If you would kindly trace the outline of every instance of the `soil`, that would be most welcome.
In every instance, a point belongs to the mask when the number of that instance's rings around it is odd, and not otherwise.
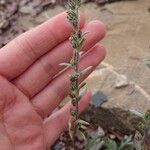
[[[118,143],[120,143],[126,135],[130,136],[131,134],[134,137],[136,130],[138,130],[138,126],[136,125],[140,124],[141,121],[142,123],[142,119],[132,114],[128,111],[126,111],[116,108],[111,109],[107,109],[100,107],[95,107],[94,105],[90,105],[90,106],[80,117],[89,122],[90,122],[90,127],[87,129],[86,134],[87,140],[89,136],[90,135],[94,133],[96,137],[97,132],[101,131],[102,136],[98,137],[100,144],[100,141],[104,141],[105,142],[111,139],[111,140],[115,140]],[[53,150],[71,150],[72,148],[72,144],[68,131],[65,131],[60,137],[53,146],[52,149]],[[75,149],[78,150],[87,150],[84,146],[85,146],[85,142],[83,138],[81,136],[77,135],[76,138]],[[105,146],[104,145],[97,149],[96,144],[95,142],[95,147],[89,150],[106,150]],[[93,140],[97,140],[97,137],[96,139]]]
[[[19,16],[26,15],[28,12],[31,16],[35,16],[39,14],[48,8],[52,8],[56,6],[57,5],[61,5],[65,6],[67,1],[67,0],[27,0],[0,0],[0,48],[7,44],[10,40],[14,39],[14,38],[29,29],[25,27],[21,24],[20,25],[19,19],[18,21]],[[126,0],[96,0],[95,3],[97,3],[99,5],[103,5],[107,3],[110,3],[118,1],[128,1]],[[85,2],[90,2],[95,0],[85,0]]]
[[[142,120],[138,117],[137,116],[132,114],[128,111],[123,110],[118,108],[111,108],[111,109],[99,107],[97,108],[91,105],[86,112],[82,114],[82,118],[86,120],[86,121],[91,123],[92,124],[97,127],[100,126],[105,130],[108,131],[112,131],[110,130],[116,131],[124,135],[128,135],[135,134],[135,132],[138,128],[137,129],[137,124],[139,124]]]
[[[0,47],[4,46],[6,44],[11,40],[13,39],[18,35],[19,35],[29,29],[25,27],[20,24],[18,20],[19,16],[24,15],[21,11],[22,8],[27,5],[30,4],[35,11],[32,13],[35,13],[30,15],[36,15],[43,11],[43,10],[45,7],[50,5],[50,6],[54,3],[51,1],[43,1],[43,2],[39,0],[12,0],[0,0],[0,35]]]

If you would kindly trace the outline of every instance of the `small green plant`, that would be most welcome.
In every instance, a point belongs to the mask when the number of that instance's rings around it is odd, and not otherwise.
[[[88,150],[97,150],[101,149],[104,145],[105,141],[103,140],[102,139],[102,138],[105,134],[103,130],[102,131],[100,127],[95,131],[91,132],[87,134],[87,142],[85,146],[85,149]]]
[[[132,139],[132,136],[125,136],[123,140],[122,139],[121,143],[117,143],[116,141],[112,140],[108,140],[105,145],[106,149],[109,150],[134,150]]]
[[[128,135],[124,136],[124,138],[120,141],[116,141],[116,139],[113,140],[106,136],[104,131],[99,127],[96,131],[90,132],[87,134],[87,142],[85,148],[87,150],[101,150],[99,149],[108,150],[135,150],[134,147],[133,136],[126,136]],[[106,137],[108,138],[106,141]],[[140,150],[139,148],[138,150]]]
[[[131,112],[138,116],[143,120],[139,123],[137,128],[138,128],[135,134],[134,141],[134,146],[136,150],[150,150],[150,110],[149,110],[145,113],[141,113],[134,110],[131,111]]]
[[[83,46],[84,42],[85,41],[84,36],[86,33],[82,33],[82,32],[80,29],[80,21],[79,8],[81,5],[81,0],[69,0],[68,2],[68,6],[67,17],[68,21],[72,27],[73,31],[70,38],[70,42],[72,46],[73,50],[73,55],[71,60],[70,63],[62,63],[61,65],[72,68],[74,71],[74,72],[70,77],[70,94],[72,106],[73,106],[71,112],[72,119],[71,120],[69,123],[69,133],[74,144],[75,142],[75,137],[78,131],[78,133],[80,133],[85,139],[85,137],[82,131],[84,131],[89,124],[83,120],[82,121],[79,117],[79,102],[82,97],[80,94],[80,89],[85,86],[85,83],[83,83],[79,84],[79,81],[80,77],[87,73],[91,68],[92,67],[89,67],[82,71],[79,71],[79,64],[82,46]]]

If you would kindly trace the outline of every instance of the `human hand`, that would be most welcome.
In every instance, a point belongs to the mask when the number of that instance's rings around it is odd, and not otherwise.
[[[50,147],[60,135],[67,127],[70,115],[70,111],[71,103],[67,104],[61,109],[52,113],[60,103],[69,93],[69,75],[72,71],[69,69],[62,71],[64,68],[58,64],[70,61],[72,54],[72,50],[68,39],[71,32],[71,28],[66,19],[66,13],[62,13],[39,26],[23,34],[12,41],[0,50],[0,144],[1,150],[44,150]],[[81,27],[85,31],[91,32],[86,37],[86,41],[83,48],[84,54],[81,59],[80,66],[81,70],[89,66],[93,66],[93,70],[101,62],[105,56],[105,49],[96,42],[100,41],[104,37],[105,33],[105,27],[100,21],[93,21],[85,25],[84,16],[81,14]],[[91,98],[91,93],[87,92],[82,99],[80,103],[80,112],[84,110],[88,105]],[[89,71],[80,82],[84,80],[92,71]]]

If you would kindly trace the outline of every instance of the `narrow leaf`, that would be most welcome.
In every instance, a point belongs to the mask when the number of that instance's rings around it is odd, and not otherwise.
[[[144,114],[135,110],[131,109],[130,108],[130,112],[134,114],[139,117],[144,119]]]
[[[79,89],[80,89],[86,86],[86,83],[84,82],[79,85]]]
[[[89,72],[92,68],[92,66],[90,66],[88,67],[79,73],[80,75],[81,76],[82,76]]]
[[[86,143],[87,143],[87,141],[86,137],[82,131],[78,130],[78,132],[82,138],[83,138]]]
[[[72,67],[72,64],[68,63],[62,63],[58,65],[61,65],[59,66],[71,67]]]
[[[87,31],[83,33],[82,36],[83,37],[91,32],[89,31]]]
[[[88,126],[91,125],[87,122],[83,120],[79,119],[77,121],[79,124]]]

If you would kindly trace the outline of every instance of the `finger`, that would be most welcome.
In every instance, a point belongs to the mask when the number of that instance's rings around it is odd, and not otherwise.
[[[38,58],[46,53],[60,43],[69,37],[69,36],[72,31],[71,27],[67,21],[66,17],[66,13],[61,13],[55,17],[35,28],[34,28],[27,32],[23,34],[8,44],[0,50],[0,74],[4,76],[8,79],[10,80],[14,78],[22,73]],[[82,14],[81,16],[81,27],[83,27],[84,23],[84,18]]]
[[[72,49],[68,40],[66,40],[66,41],[60,44],[50,52],[48,53],[40,59],[34,64],[24,73],[15,80],[13,82],[18,88],[30,98],[31,98],[35,95],[47,85],[57,73],[63,69],[63,67],[59,65],[60,63],[65,62],[69,62],[72,56]],[[93,47],[94,45],[104,37],[105,33],[105,28],[103,24],[101,22],[97,21],[93,21],[88,24],[87,24],[83,30],[83,32],[87,31],[91,32],[86,37],[85,44],[83,48],[84,51],[86,51]]]
[[[47,146],[52,146],[52,145],[57,139],[62,132],[67,128],[68,124],[69,121],[71,116],[70,117],[70,112],[71,106],[70,102],[65,105],[67,106],[65,106],[57,112],[55,113],[45,121],[44,126],[45,139],[46,139]],[[87,92],[89,93],[86,93],[82,99],[79,104],[79,111],[80,113],[88,106],[91,99],[91,92]]]
[[[35,96],[32,100],[33,105],[38,113],[44,118],[45,117],[53,111],[59,104],[69,93],[70,85],[69,76],[72,72],[72,70],[68,69],[68,70],[64,72],[59,76],[52,81],[44,90]],[[98,45],[96,45],[87,53],[85,54],[81,60],[80,64],[79,69],[82,70],[90,66],[93,66],[93,69],[103,60],[105,56],[105,52],[104,48]],[[90,70],[81,80],[80,82],[84,80],[93,70]]]

